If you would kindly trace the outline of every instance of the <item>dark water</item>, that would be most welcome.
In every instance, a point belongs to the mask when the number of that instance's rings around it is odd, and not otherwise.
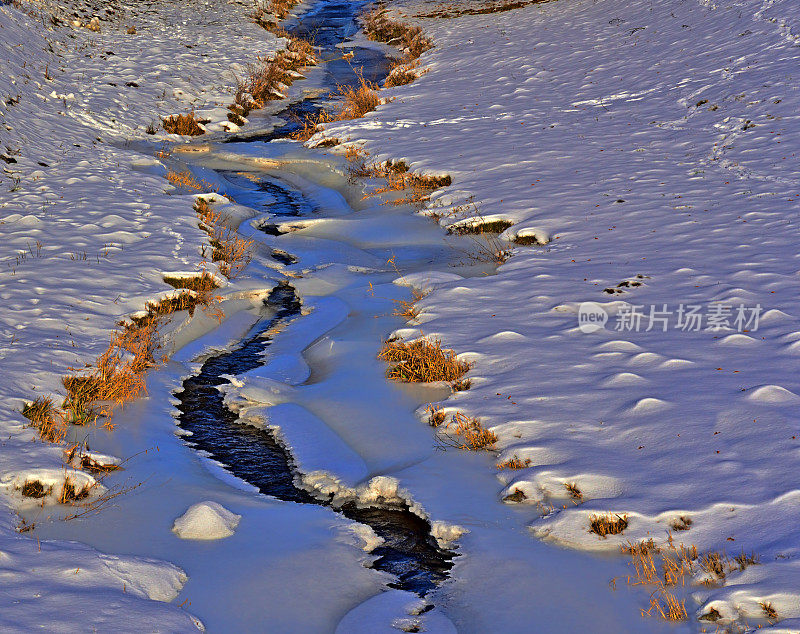
[[[275,326],[300,318],[300,301],[291,286],[284,284],[275,288],[265,302],[273,316],[260,321],[236,348],[207,359],[198,374],[185,380],[181,392],[177,393],[180,427],[192,433],[187,442],[222,463],[231,473],[255,486],[263,493],[288,502],[329,505],[331,500],[320,500],[294,485],[295,468],[290,454],[269,431],[240,423],[236,414],[226,407],[218,387],[229,382],[222,376],[242,374],[263,365],[272,339],[269,333]],[[352,502],[334,510],[350,519],[368,525],[386,541],[371,552],[376,558],[372,567],[392,574],[397,580],[390,586],[424,596],[445,579],[453,565],[454,552],[439,548],[430,534],[430,523],[414,514],[405,506],[360,508]],[[365,3],[332,1],[320,4],[286,29],[291,33],[312,40],[321,47],[326,86],[331,92],[341,85],[357,85],[361,73],[369,81],[380,82],[388,72],[391,62],[383,54],[369,49],[355,48],[353,60],[343,60],[335,45],[358,31],[355,17]],[[278,179],[262,175],[254,179],[237,172],[219,170],[220,178],[234,186],[231,192],[236,202],[280,216],[306,216],[318,211],[303,195]],[[293,104],[277,115],[286,122],[268,134],[243,138],[232,137],[227,141],[267,142],[289,136],[299,125],[299,120],[309,114],[316,114],[326,99],[325,95]],[[274,249],[271,257],[288,264],[298,262],[293,255]],[[263,232],[278,236],[277,225],[264,222],[258,228]]]
[[[329,98],[331,92],[335,92],[341,86],[356,87],[360,81],[360,76],[373,83],[379,83],[385,79],[391,68],[392,60],[380,51],[362,47],[340,49],[335,46],[359,31],[356,15],[366,6],[366,2],[345,2],[333,0],[327,2],[321,2],[298,20],[287,24],[286,29],[291,35],[312,41],[319,50],[318,57],[323,63],[324,76],[323,83],[326,90],[323,94],[294,103],[275,115],[285,121],[269,133],[257,135],[231,135],[225,142],[248,141],[268,141],[288,137],[302,126],[302,122],[310,116],[317,116]],[[353,58],[342,59],[343,52],[353,52]]]
[[[294,484],[294,466],[289,452],[277,441],[271,432],[238,422],[238,416],[226,407],[218,387],[229,382],[223,375],[240,375],[261,366],[272,339],[268,332],[276,326],[299,317],[301,304],[292,287],[286,284],[275,288],[265,303],[275,312],[273,317],[260,321],[236,348],[207,359],[198,374],[185,380],[182,391],[175,394],[179,401],[179,427],[192,433],[186,442],[223,464],[229,472],[255,486],[263,493],[288,502],[329,505],[331,500],[319,500]],[[430,534],[430,523],[414,514],[404,505],[391,508],[360,508],[353,503],[348,503],[336,510],[350,519],[370,526],[386,542],[371,552],[377,558],[371,567],[393,574],[397,580],[392,587],[425,595],[446,578],[453,564],[454,553],[440,548]]]

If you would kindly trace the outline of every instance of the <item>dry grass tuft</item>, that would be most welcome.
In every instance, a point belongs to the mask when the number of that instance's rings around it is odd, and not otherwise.
[[[165,275],[163,278],[164,282],[176,289],[184,289],[193,291],[196,293],[208,293],[219,288],[219,284],[214,276],[204,271],[200,275],[190,276],[175,276]]]
[[[674,622],[688,620],[688,615],[685,606],[685,600],[680,600],[672,593],[661,585],[650,595],[650,604],[648,609],[642,609],[642,616],[657,616],[664,620]]]
[[[594,533],[604,538],[608,535],[615,535],[620,534],[628,527],[628,516],[609,513],[610,512],[602,515],[591,515],[589,519],[590,528],[590,532]]]
[[[80,462],[81,468],[95,474],[103,474],[122,469],[119,465],[102,463],[97,461],[90,456],[82,454]]]
[[[427,292],[416,289],[412,289],[412,300],[391,300],[396,304],[392,314],[395,316],[401,317],[407,320],[415,319],[419,316],[420,310],[415,304],[420,300],[426,296]]]
[[[479,451],[491,448],[497,441],[497,435],[483,426],[479,419],[468,416],[461,412],[456,412],[449,423],[445,424],[443,429],[439,432],[437,439],[441,445],[472,451]]]
[[[59,495],[59,502],[65,504],[84,499],[88,496],[91,489],[91,485],[85,485],[78,490],[68,476],[65,480]]]
[[[422,32],[421,28],[407,23],[389,19],[384,10],[376,10],[363,17],[364,30],[368,38],[374,41],[379,41],[400,47],[408,59],[412,60],[416,59],[423,53],[433,47],[432,43]]]
[[[284,91],[298,77],[297,70],[316,63],[314,47],[310,42],[299,38],[293,38],[284,32],[276,32],[279,36],[288,38],[288,46],[271,58],[259,57],[256,62],[248,65],[246,77],[238,78],[234,102],[239,109],[235,114],[239,117],[245,116],[252,110],[262,107],[269,101],[285,98]]]
[[[760,558],[756,553],[747,554],[743,551],[733,559],[739,567],[740,570],[743,571],[750,565],[756,565],[760,563]]]
[[[254,10],[250,15],[254,22],[260,26],[269,25],[263,28],[267,28],[275,24],[274,21],[268,19],[269,15],[281,20],[285,19],[289,14],[291,10],[298,2],[295,0],[256,0]]]
[[[189,171],[177,172],[169,170],[165,177],[175,187],[200,191],[215,191],[216,187],[203,180],[198,181]]]
[[[54,407],[52,398],[47,397],[39,397],[33,401],[25,404],[24,403],[21,414],[31,422],[31,426],[35,428],[43,441],[54,443],[58,443],[62,441],[66,435],[67,431],[66,425],[60,412]]]
[[[387,371],[388,378],[405,382],[425,382],[442,381],[453,382],[461,378],[471,367],[469,363],[458,360],[454,351],[442,349],[440,339],[430,340],[422,338],[409,343],[402,340],[386,340],[377,358],[392,364]]]
[[[349,181],[354,183],[356,179],[367,178],[380,179],[384,181],[383,185],[373,188],[366,196],[389,194],[404,194],[399,196],[387,197],[387,203],[396,205],[407,204],[421,207],[428,201],[432,192],[438,189],[449,186],[453,183],[450,175],[440,176],[424,175],[412,173],[403,161],[389,161],[367,165],[367,152],[357,147],[350,145],[347,149],[345,156],[348,162],[347,172]]]
[[[514,455],[511,459],[496,465],[496,469],[511,469],[516,470],[525,468],[529,467],[531,463],[531,459],[527,459],[523,460]]]
[[[162,120],[162,124],[165,130],[170,133],[189,136],[197,136],[205,134],[205,130],[201,127],[200,122],[196,117],[194,111],[181,115],[173,115]]]
[[[210,203],[201,197],[195,200],[194,208],[200,221],[200,228],[208,234],[212,248],[211,255],[211,261],[216,263],[221,273],[228,279],[234,279],[249,263],[252,257],[252,252],[254,241],[242,238],[237,231],[229,226],[229,219],[221,213],[214,211]],[[204,250],[204,258],[208,257]]]
[[[21,489],[22,496],[30,498],[39,499],[44,497],[52,491],[52,487],[46,487],[38,480],[26,480]]]
[[[41,397],[23,406],[22,413],[38,431],[43,440],[56,443],[63,441],[67,434],[67,424],[84,425],[96,424],[99,418],[106,417],[105,428],[113,429],[110,419],[113,414],[113,407],[125,404],[146,393],[145,376],[147,370],[164,362],[166,358],[158,353],[161,346],[159,328],[168,316],[179,310],[187,310],[192,314],[198,305],[220,320],[223,316],[219,306],[219,297],[213,294],[220,284],[204,270],[197,275],[183,278],[165,278],[169,283],[181,292],[146,303],[144,315],[120,322],[119,327],[111,336],[107,347],[91,369],[76,371],[61,378],[66,394],[59,410],[53,404],[52,399]],[[250,242],[243,240],[231,229],[222,225],[222,218],[213,211],[207,201],[198,198],[195,208],[212,239],[213,257],[221,271],[227,276],[234,277],[249,260]],[[107,471],[112,470],[114,466],[85,464],[81,466]],[[71,495],[67,486],[67,498]]]
[[[684,531],[689,530],[693,523],[692,519],[687,516],[679,516],[673,520],[670,524],[670,529],[677,531]]]
[[[408,63],[401,61],[393,65],[383,84],[385,88],[389,88],[406,85],[416,80],[424,71],[421,72],[417,70],[417,66],[416,62]]]
[[[534,235],[518,235],[513,240],[514,244],[521,246],[543,246],[547,243],[541,241]]]
[[[777,623],[779,619],[778,613],[777,612],[772,605],[771,602],[759,602],[759,604],[765,617],[770,625]]]
[[[452,225],[447,229],[447,233],[453,235],[470,235],[497,234],[501,233],[514,224],[510,221],[504,220],[482,220],[477,222]]]
[[[564,485],[573,502],[577,504],[583,502],[584,498],[582,493],[579,489],[575,483],[564,483]]]
[[[442,407],[432,404],[428,404],[427,408],[428,416],[428,424],[433,427],[438,427],[445,423],[447,416]]]
[[[381,103],[380,99],[377,92],[378,87],[373,83],[363,77],[363,75],[359,74],[359,83],[356,87],[350,86],[340,86],[336,95],[339,99],[337,106],[336,120],[346,120],[359,118],[370,112],[374,111]]]
[[[377,91],[379,87],[363,77],[363,75],[356,71],[359,79],[358,85],[354,86],[339,85],[336,91],[328,96],[334,101],[333,112],[322,110],[317,114],[306,117],[301,123],[301,128],[291,135],[292,140],[307,141],[318,131],[320,125],[330,122],[357,119],[374,110],[382,103]]]
[[[758,561],[757,556],[741,554],[742,564],[737,557],[732,560],[722,552],[711,552],[700,555],[696,546],[684,546],[674,547],[671,533],[664,547],[657,546],[652,539],[633,544],[629,543],[622,547],[622,551],[630,556],[636,574],[627,576],[627,584],[632,585],[652,585],[656,587],[650,597],[649,607],[642,610],[642,616],[656,616],[669,621],[685,620],[687,618],[684,601],[679,601],[669,588],[686,585],[686,577],[693,578],[699,570],[711,576],[699,582],[705,585],[709,585],[722,582],[727,574],[738,567],[745,566]],[[713,610],[699,618],[714,621],[722,617],[717,610]]]

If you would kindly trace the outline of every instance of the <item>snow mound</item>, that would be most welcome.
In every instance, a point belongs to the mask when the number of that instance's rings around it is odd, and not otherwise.
[[[184,515],[175,520],[172,530],[182,539],[193,539],[208,540],[221,539],[233,535],[241,516],[230,512],[221,505],[212,501],[206,501],[191,506]]]

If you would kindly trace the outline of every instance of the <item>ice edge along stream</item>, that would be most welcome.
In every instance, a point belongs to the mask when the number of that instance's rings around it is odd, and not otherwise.
[[[414,592],[423,598],[448,576],[456,552],[440,547],[432,535],[430,522],[413,511],[407,502],[387,501],[364,505],[352,500],[336,505],[333,494],[325,495],[302,486],[302,479],[294,465],[290,447],[286,447],[271,430],[253,426],[239,420],[238,414],[227,407],[220,386],[230,385],[230,377],[243,374],[266,364],[273,329],[301,317],[301,300],[293,287],[286,283],[274,288],[265,303],[273,312],[271,316],[261,319],[242,342],[231,349],[205,359],[199,373],[184,380],[182,390],[177,392],[180,427],[191,434],[186,441],[223,465],[232,474],[257,487],[263,493],[288,502],[328,505],[348,518],[370,527],[385,542],[371,551],[375,558],[369,567],[391,573],[396,579],[389,587]],[[334,46],[356,31],[355,14],[359,6],[352,3],[325,2],[320,4],[289,30],[300,37],[313,33],[315,42],[330,61],[323,62],[327,89],[358,82],[357,67],[370,81],[380,81],[388,73],[389,61],[385,55],[370,49],[355,48],[355,62],[343,63]],[[276,174],[242,177],[235,169],[213,168],[219,177],[237,190],[227,194],[236,202],[252,207],[261,203],[265,194],[273,199],[267,206],[271,214],[284,217],[316,214],[318,209]],[[269,132],[228,137],[224,142],[268,143],[288,137],[296,127],[299,118],[320,109],[320,96],[297,101],[276,115],[284,121]],[[272,249],[271,257],[285,265],[298,263],[297,257],[280,249]],[[261,218],[252,223],[268,235],[281,235],[277,228]],[[323,264],[299,261],[305,266]]]

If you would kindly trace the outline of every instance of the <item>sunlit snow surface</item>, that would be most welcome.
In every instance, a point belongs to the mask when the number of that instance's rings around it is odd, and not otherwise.
[[[537,537],[582,550],[614,550],[622,540],[664,536],[676,515],[691,515],[693,526],[675,538],[702,548],[756,551],[763,561],[719,587],[699,591],[689,613],[708,611],[708,600],[725,616],[758,617],[760,601],[770,601],[791,631],[800,615],[797,563],[797,380],[792,370],[798,349],[796,235],[798,171],[797,2],[636,3],[561,1],[504,13],[422,23],[438,46],[420,60],[430,71],[365,120],[329,126],[327,135],[366,141],[371,154],[454,177],[437,204],[463,203],[472,195],[481,213],[514,221],[508,237],[524,232],[553,238],[546,247],[521,247],[496,276],[446,279],[423,301],[422,328],[475,361],[471,388],[446,402],[479,417],[500,436],[501,458],[531,458],[531,467],[498,481],[492,458],[434,450],[431,431],[412,412],[419,404],[444,395],[405,393],[385,383],[374,354],[381,336],[403,324],[388,316],[397,293],[381,242],[406,236],[410,260],[434,245],[435,226],[413,225],[407,209],[392,217],[376,207],[374,225],[339,219],[276,238],[298,256],[342,239],[373,254],[374,281],[345,256],[297,284],[305,296],[339,295],[349,309],[348,321],[325,328],[302,355],[290,345],[274,368],[295,379],[310,369],[308,385],[288,390],[253,375],[239,394],[269,393],[312,411],[351,449],[325,468],[342,474],[392,475],[430,518],[466,528],[452,580],[436,593],[428,631],[505,631],[650,631],[661,627],[638,617],[647,595],[607,589],[607,581],[626,572],[620,559],[560,550]],[[253,54],[254,38],[272,39],[237,17],[203,47],[216,55],[173,100],[177,78],[140,82],[147,68],[194,60],[192,25],[149,33],[154,48],[138,58],[139,43],[111,30],[69,41],[68,63],[60,64],[46,53],[40,25],[2,6],[0,47],[11,71],[0,76],[1,96],[21,94],[20,105],[4,107],[0,141],[24,148],[7,168],[20,174],[20,190],[3,195],[0,361],[3,365],[1,478],[15,506],[14,484],[37,468],[63,478],[59,450],[32,443],[18,413],[22,398],[56,391],[66,366],[87,363],[103,348],[114,322],[163,290],[161,272],[194,269],[202,239],[187,198],[167,198],[160,164],[94,139],[123,140],[151,122],[154,101],[167,88],[163,114],[187,110],[200,85],[229,85],[221,71]],[[112,557],[75,545],[43,543],[15,534],[12,514],[0,520],[1,626],[11,630],[46,625],[117,627],[121,621],[178,632],[195,627],[185,611],[199,616],[211,631],[247,631],[269,621],[276,631],[334,631],[410,618],[416,598],[381,592],[389,580],[361,566],[367,537],[325,508],[281,503],[259,495],[176,440],[169,393],[195,370],[197,354],[236,343],[256,320],[261,299],[278,278],[265,249],[226,307],[230,319],[212,335],[196,339],[216,324],[203,316],[175,335],[176,346],[194,340],[150,380],[150,397],[119,412],[115,434],[93,438],[93,449],[124,457],[146,449],[108,482],[145,483],[98,517],[49,525],[29,502],[24,514],[42,524],[35,535],[82,540]],[[762,305],[764,311],[758,332],[613,332],[621,302],[647,306],[712,303]],[[175,519],[201,501],[215,501],[242,518],[233,535],[217,541],[181,540],[170,530]],[[348,208],[326,166],[309,175],[294,167],[298,183],[324,197],[326,216],[345,215]],[[630,527],[622,536],[601,541],[587,531],[587,514],[608,510],[630,514]],[[577,306],[585,300],[609,304],[610,329],[587,335],[577,329]],[[514,489],[566,509],[541,520],[535,504],[503,505],[499,499]],[[576,483],[588,500],[576,508],[564,497],[564,482]],[[639,275],[643,284],[612,297],[602,291]],[[83,75],[118,74],[76,91]],[[75,48],[94,39],[95,58]],[[131,80],[150,92],[120,91]],[[209,92],[199,108],[223,96]],[[47,62],[54,81],[42,79]],[[244,220],[252,213],[231,207]]]

